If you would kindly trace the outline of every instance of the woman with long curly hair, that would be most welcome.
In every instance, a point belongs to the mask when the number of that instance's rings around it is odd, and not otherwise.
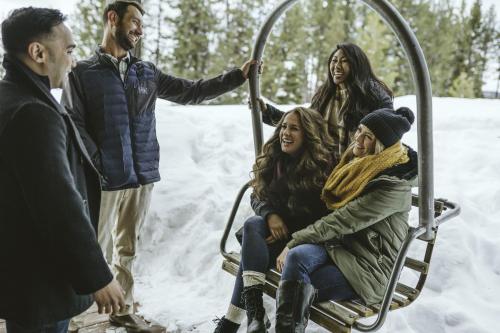
[[[328,123],[329,132],[333,138],[336,148],[334,153],[337,161],[354,139],[354,134],[362,118],[373,110],[384,108],[393,109],[393,94],[390,88],[375,75],[368,58],[360,47],[352,43],[342,43],[337,45],[328,58],[328,70],[326,79],[313,96],[310,107],[317,110]],[[274,126],[281,117],[282,111],[260,100],[261,109],[263,113],[263,121],[267,124]]]
[[[272,267],[276,266],[276,258],[290,239],[291,234],[304,228],[327,212],[325,204],[320,199],[321,190],[332,168],[332,152],[333,144],[326,128],[326,124],[320,114],[315,110],[299,107],[284,114],[272,136],[263,147],[262,153],[256,160],[253,170],[251,205],[256,215],[246,220],[243,227],[242,239],[241,260],[230,305],[226,315],[219,321],[215,332],[229,333],[237,331],[246,313],[248,321],[247,332],[266,332],[269,322],[265,313],[262,296],[266,273]]]

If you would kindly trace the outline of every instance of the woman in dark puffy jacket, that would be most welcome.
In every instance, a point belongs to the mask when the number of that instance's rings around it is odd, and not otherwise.
[[[272,136],[263,147],[262,154],[257,158],[253,168],[253,172],[251,204],[256,215],[250,218],[244,223],[242,239],[241,261],[234,288],[230,306],[225,316],[219,321],[215,332],[236,332],[246,313],[248,320],[247,332],[266,332],[269,324],[264,310],[262,296],[266,273],[271,267],[275,267],[277,257],[290,239],[291,234],[304,228],[327,213],[326,207],[320,198],[321,189],[332,168],[332,152],[333,144],[328,134],[324,120],[316,110],[299,107],[284,114]]]
[[[335,142],[335,156],[337,161],[352,141],[356,130],[361,119],[373,110],[384,108],[393,109],[393,94],[389,87],[374,74],[368,58],[360,47],[351,43],[342,43],[337,45],[328,58],[328,72],[326,81],[320,87],[313,96],[310,107],[317,110],[328,123],[329,132]],[[260,100],[261,109],[263,114],[263,120],[266,124],[274,126],[282,116],[282,111]]]

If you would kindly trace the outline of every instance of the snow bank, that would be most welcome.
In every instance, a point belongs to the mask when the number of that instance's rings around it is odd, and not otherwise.
[[[168,327],[169,332],[212,332],[215,326],[210,320],[225,313],[231,294],[234,278],[221,269],[222,258],[219,253],[219,242],[234,199],[241,186],[248,180],[254,155],[250,113],[246,106],[173,106],[158,100],[157,113],[157,128],[161,151],[160,169],[163,178],[155,187],[149,218],[143,230],[135,271],[137,277],[136,298],[142,305],[140,310],[146,317],[153,318]],[[461,215],[443,225],[440,230],[427,284],[420,298],[409,308],[390,313],[382,332],[439,332],[467,333],[498,332],[494,321],[500,312],[500,218],[500,100],[434,98],[435,195],[459,202],[462,208]],[[248,198],[245,198],[235,223],[240,224],[252,214]],[[415,96],[396,98],[395,106],[408,106],[415,110]],[[416,148],[416,128],[405,136],[405,142]],[[274,311],[273,301],[266,297],[266,306],[272,316]],[[307,332],[324,332],[322,328],[311,323]],[[228,249],[238,249],[234,237],[230,236]],[[416,279],[410,272],[404,272],[403,277],[406,281]],[[273,129],[265,125],[265,137],[269,136]]]

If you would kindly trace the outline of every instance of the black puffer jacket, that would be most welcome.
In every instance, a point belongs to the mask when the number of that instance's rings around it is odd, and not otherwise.
[[[328,211],[324,202],[320,199],[321,189],[299,194],[295,197],[300,204],[298,211],[291,211],[287,204],[290,197],[290,190],[288,187],[288,182],[287,175],[285,174],[278,179],[274,178],[270,183],[268,192],[269,196],[268,200],[260,200],[253,193],[251,196],[251,205],[256,215],[263,217],[265,221],[268,215],[274,213],[280,216],[288,227],[290,234],[306,227],[318,219],[327,214]]]
[[[14,320],[24,324],[41,325],[69,318],[86,310],[94,302],[90,294],[106,286],[113,278],[96,239],[100,200],[100,186],[98,173],[93,167],[77,131],[69,116],[50,94],[48,78],[38,76],[16,59],[6,55],[3,60],[7,75],[0,83],[0,276],[0,318]]]

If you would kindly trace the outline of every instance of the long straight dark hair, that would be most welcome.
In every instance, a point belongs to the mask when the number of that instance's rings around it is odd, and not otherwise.
[[[371,105],[377,104],[379,98],[374,90],[382,89],[393,99],[393,94],[392,90],[374,74],[368,58],[362,49],[358,46],[352,43],[339,43],[330,55],[327,62],[328,73],[326,81],[320,87],[313,96],[311,104],[311,108],[318,110],[324,116],[330,102],[336,95],[338,86],[334,82],[332,74],[330,70],[330,64],[335,53],[341,48],[350,65],[350,73],[345,83],[348,93],[350,97],[346,106],[347,110],[345,117],[345,124],[348,130],[354,130],[364,115],[363,110],[365,111]],[[374,87],[378,84],[380,88]]]

